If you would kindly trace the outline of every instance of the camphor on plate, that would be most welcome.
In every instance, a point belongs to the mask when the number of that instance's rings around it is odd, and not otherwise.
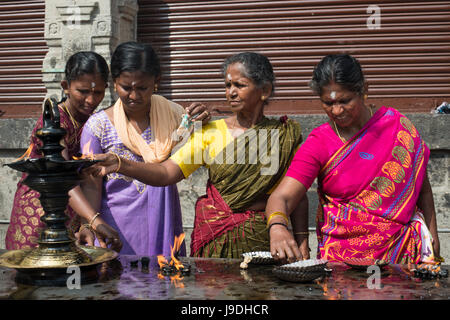
[[[242,269],[246,269],[250,263],[253,264],[271,264],[275,263],[275,259],[274,259],[269,251],[253,251],[255,252],[251,252],[243,253],[242,256],[244,260],[241,264],[240,266]]]
[[[296,282],[306,282],[311,281],[322,276],[326,274],[325,269],[328,261],[321,259],[309,259],[307,260],[303,260],[279,266],[273,267],[273,272],[275,276],[282,280]]]

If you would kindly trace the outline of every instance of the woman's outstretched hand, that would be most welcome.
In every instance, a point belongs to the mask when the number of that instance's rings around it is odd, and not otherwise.
[[[95,177],[101,177],[105,176],[110,173],[118,171],[120,165],[119,161],[119,156],[115,154],[111,153],[104,154],[94,154],[94,160],[101,160],[88,168],[83,169],[83,174],[91,175]]]
[[[275,260],[294,262],[305,258],[296,242],[291,233],[285,226],[279,225],[273,225],[270,229],[270,250],[272,255]]]
[[[211,115],[207,108],[203,103],[195,102],[185,109],[188,115],[190,120],[201,121],[203,125],[208,123],[211,119]]]

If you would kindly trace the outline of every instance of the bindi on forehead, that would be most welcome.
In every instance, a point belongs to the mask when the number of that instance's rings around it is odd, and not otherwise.
[[[337,92],[333,91],[330,93],[330,97],[334,100],[336,99],[336,93]]]

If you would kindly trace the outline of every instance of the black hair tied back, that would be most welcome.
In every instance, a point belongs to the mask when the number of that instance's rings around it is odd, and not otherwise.
[[[155,77],[159,77],[161,72],[159,59],[155,51],[150,44],[134,42],[135,41],[131,41],[120,44],[115,50],[111,59],[111,68],[112,78],[115,79],[119,77],[122,72],[133,72],[140,71]]]
[[[105,83],[109,82],[108,81],[109,71],[108,65],[105,59],[100,55],[94,52],[90,51],[84,51],[73,54],[69,59],[66,64],[65,69],[65,79],[70,83],[72,81],[77,79],[81,76],[87,74],[100,74]]]
[[[323,87],[333,82],[340,85],[353,92],[360,94],[364,94],[364,85],[365,81],[361,66],[358,60],[347,54],[334,54],[325,56],[318,64],[313,71],[313,76],[310,85],[311,89],[317,94],[320,95]]]

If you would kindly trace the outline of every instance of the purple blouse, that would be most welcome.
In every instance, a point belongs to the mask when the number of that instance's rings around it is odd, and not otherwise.
[[[123,247],[120,253],[145,256],[152,256],[162,254],[170,257],[170,248],[173,244],[175,235],[180,235],[183,231],[181,213],[178,191],[176,185],[171,185],[164,187],[154,187],[118,173],[112,173],[104,177],[103,183],[102,198],[100,211],[104,220],[119,232]],[[95,154],[113,152],[124,158],[136,161],[143,162],[142,157],[133,154],[121,141],[113,125],[104,111],[99,111],[91,116],[84,126],[80,146],[81,150],[90,140],[90,150]],[[149,126],[141,136],[150,144],[152,133]],[[183,246],[181,254],[185,256],[185,246]]]

